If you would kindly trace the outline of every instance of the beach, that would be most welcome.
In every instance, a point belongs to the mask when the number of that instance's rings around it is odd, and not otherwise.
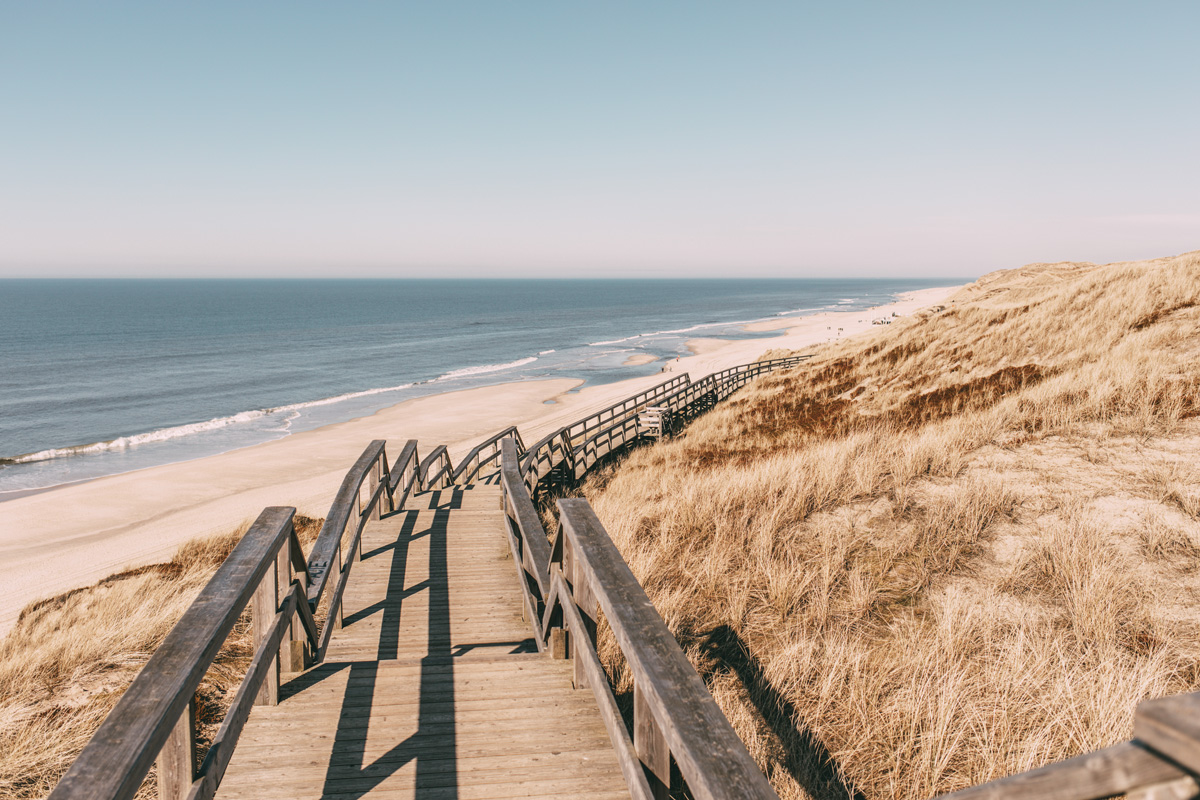
[[[582,381],[565,379],[514,382],[416,398],[363,417],[290,435],[281,439],[216,455],[65,485],[0,503],[0,577],[8,589],[0,603],[0,636],[11,628],[25,604],[94,582],[121,570],[168,559],[180,544],[194,538],[231,530],[273,504],[295,506],[301,514],[323,517],[347,468],[372,439],[387,439],[392,459],[407,439],[418,439],[421,455],[444,443],[456,459],[484,438],[512,424],[517,426],[527,444],[560,427],[661,381],[664,376],[688,372],[693,379],[735,365],[753,361],[770,349],[800,350],[872,329],[871,319],[908,314],[943,301],[961,287],[954,286],[905,293],[894,303],[869,309],[788,317],[746,325],[750,331],[783,331],[778,337],[741,340],[698,339],[687,342],[694,355],[663,364],[663,372],[575,391]]]

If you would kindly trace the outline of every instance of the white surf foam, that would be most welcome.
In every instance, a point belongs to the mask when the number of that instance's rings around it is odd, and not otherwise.
[[[233,425],[248,423],[273,415],[288,414],[272,431],[289,431],[292,423],[304,409],[330,405],[364,397],[398,391],[413,387],[414,382],[353,392],[322,399],[269,408],[252,410],[200,422],[158,429],[149,432],[81,445],[49,449],[0,459],[0,464],[27,464],[55,459],[127,450],[142,445],[167,441],[218,430]],[[481,365],[451,371],[424,383],[435,383],[496,372],[525,365],[538,360],[536,355],[507,363]]]
[[[705,323],[679,329],[668,329],[638,334],[614,340],[600,341],[588,344],[594,347],[618,344],[650,337],[691,332],[707,328],[720,327],[729,327],[750,324],[760,320],[743,320],[741,321],[733,321],[709,323]]]
[[[233,425],[251,422],[271,415],[285,413],[291,414],[282,423],[282,430],[290,430],[291,423],[303,409],[328,405],[362,397],[402,390],[415,385],[410,383],[397,386],[379,388],[343,394],[334,397],[271,408],[253,410],[200,422],[163,428],[148,432],[94,443],[60,448],[53,448],[7,458],[0,458],[0,463],[17,464],[32,463],[68,457],[124,450],[146,444],[162,442],[221,429]]]
[[[446,373],[430,382],[441,382],[454,379],[491,373],[518,367],[538,361],[536,355],[502,364],[490,364],[463,368]]]

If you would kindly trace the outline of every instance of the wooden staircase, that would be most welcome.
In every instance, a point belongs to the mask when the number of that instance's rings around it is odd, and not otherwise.
[[[505,536],[500,487],[477,484],[417,494],[406,509],[369,524],[364,531],[362,557],[346,590],[342,628],[333,634],[324,663],[283,683],[279,706],[258,706],[246,725],[216,797],[221,798],[491,798],[583,796],[599,798],[629,798],[629,792],[591,692],[573,689],[571,663],[537,652],[528,621],[522,619],[520,589]]]

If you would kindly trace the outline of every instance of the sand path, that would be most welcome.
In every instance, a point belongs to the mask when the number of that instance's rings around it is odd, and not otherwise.
[[[169,559],[179,545],[192,538],[230,530],[270,505],[290,505],[309,515],[323,516],[346,470],[371,439],[388,439],[393,459],[406,439],[419,439],[421,454],[444,442],[456,459],[483,438],[516,423],[528,445],[551,431],[670,377],[654,372],[643,377],[571,392],[581,382],[564,379],[503,384],[409,400],[371,415],[214,456],[116,475],[66,486],[0,503],[0,584],[7,588],[0,600],[0,636],[9,631],[25,604],[91,583],[122,569]],[[829,312],[806,317],[781,318],[749,326],[752,330],[787,330],[780,337],[751,340],[696,340],[689,343],[696,354],[664,365],[673,375],[688,371],[694,379],[720,369],[752,361],[771,348],[803,349],[839,335],[843,338],[872,328],[869,320],[895,312],[901,315],[941,302],[960,287],[948,287],[908,293],[897,303],[858,312]]]

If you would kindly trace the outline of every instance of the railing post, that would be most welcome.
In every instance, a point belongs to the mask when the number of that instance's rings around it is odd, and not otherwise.
[[[327,625],[332,625],[334,630],[341,630],[343,623],[343,616],[340,602],[338,602],[336,612],[333,608],[333,603],[338,599],[331,596],[330,605],[330,615],[326,622]],[[331,577],[336,577],[334,585],[336,588],[342,569],[342,561],[341,546],[340,541],[338,546],[334,552],[333,567],[331,571]]]
[[[651,710],[639,685],[635,683],[634,690],[634,744],[635,750],[644,767],[649,785],[656,800],[668,800],[671,778],[671,760],[669,748],[666,740],[653,717]]]
[[[570,539],[563,535],[563,565],[564,575],[569,579],[573,597],[565,598],[563,602],[574,602],[586,629],[582,631],[573,631],[569,635],[581,640],[585,638],[590,641],[594,650],[596,642],[596,629],[597,603],[590,584],[579,560],[574,557],[574,546]],[[578,646],[568,647],[573,666],[573,682],[576,689],[589,687],[584,661],[580,656],[582,647]]]
[[[569,632],[564,626],[565,615],[562,610],[562,605],[573,601],[571,597],[558,597],[559,604],[557,612],[551,615],[547,651],[551,658],[561,660],[573,656],[569,643]],[[567,557],[568,548],[561,522],[557,529],[549,559],[550,585],[554,586],[554,577],[559,576],[566,577]]]
[[[568,632],[564,627],[551,628],[548,649],[549,654],[552,659],[562,660],[568,658],[568,647],[569,637]]]
[[[362,534],[360,534],[358,543],[354,550],[353,556],[353,560],[356,564],[361,561],[363,551]],[[357,531],[358,526],[363,525],[363,519],[361,514],[355,523]]]
[[[281,653],[281,658],[286,665],[289,672],[302,672],[308,665],[308,643],[307,634],[301,620],[299,608],[297,609],[290,624],[287,643],[288,649],[286,656]],[[300,602],[307,603],[306,597],[307,581],[304,573],[292,573],[291,568],[291,560],[289,556],[287,572],[282,572],[290,577],[288,583],[289,589],[293,580],[298,581],[301,590]],[[292,533],[285,544],[284,551],[290,555],[294,554],[303,558],[297,537]]]
[[[278,551],[264,574],[251,602],[252,608],[253,644],[255,654],[267,638],[279,608],[280,558],[287,550],[286,545]],[[280,677],[280,661],[276,652],[272,657],[267,676],[259,690],[255,700],[255,705],[273,706],[278,704]]]
[[[195,777],[196,760],[195,723],[195,701],[193,697],[176,723],[157,758],[157,771],[158,795],[160,800],[185,800]]]
[[[369,497],[374,497],[382,481],[382,475],[381,460],[376,460],[371,469],[369,484]],[[372,507],[369,519],[377,522],[381,517],[381,511],[384,501],[384,497],[380,497],[378,501]]]
[[[386,449],[382,449],[380,455],[380,480],[386,484],[381,501],[381,509],[383,503],[386,503],[386,512],[390,514],[395,511],[394,502],[391,486],[391,477],[389,464],[386,453]]]

